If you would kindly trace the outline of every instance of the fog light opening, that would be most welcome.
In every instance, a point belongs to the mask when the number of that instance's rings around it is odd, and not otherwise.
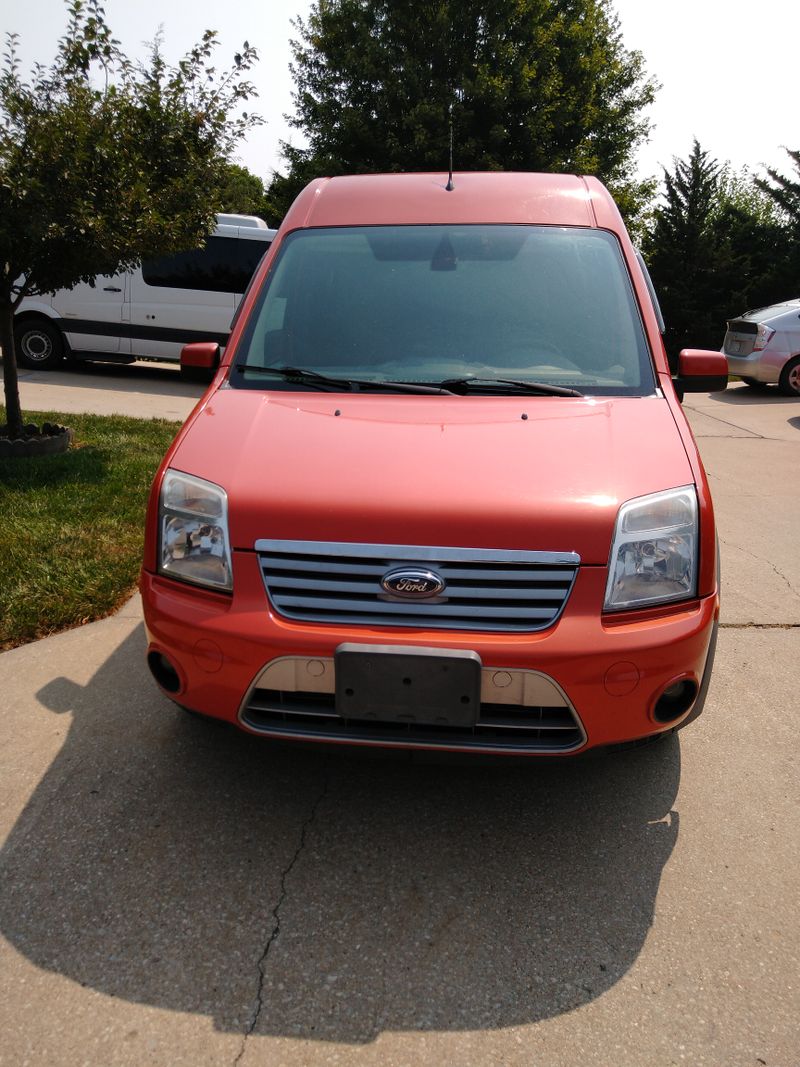
[[[147,656],[148,665],[155,680],[163,689],[170,693],[178,693],[181,688],[181,682],[176,668],[164,654],[156,651],[150,651]]]
[[[691,679],[682,679],[668,685],[656,702],[653,713],[654,719],[661,723],[668,723],[676,720],[684,715],[692,706],[697,696],[698,690],[697,683]]]

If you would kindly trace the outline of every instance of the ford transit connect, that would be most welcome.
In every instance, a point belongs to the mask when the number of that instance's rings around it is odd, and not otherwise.
[[[163,691],[180,706],[269,738],[488,753],[565,755],[656,736],[690,722],[702,709],[712,665],[719,604],[716,534],[708,482],[675,390],[725,388],[727,366],[721,353],[684,351],[677,384],[671,379],[651,294],[619,214],[608,192],[595,179],[561,175],[464,173],[420,174],[317,179],[296,199],[256,276],[223,357],[214,343],[188,345],[183,362],[217,369],[213,382],[171,447],[152,486],[141,580],[150,671]]]

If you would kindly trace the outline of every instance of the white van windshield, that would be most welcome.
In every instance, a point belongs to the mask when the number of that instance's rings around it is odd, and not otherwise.
[[[482,225],[430,225],[300,229],[286,236],[237,351],[233,386],[256,388],[298,388],[299,376],[288,382],[270,369],[300,368],[336,380],[357,379],[360,384],[387,381],[432,386],[464,379],[512,379],[594,394],[645,395],[654,391],[653,371],[630,280],[616,238],[603,230],[569,227]],[[308,375],[302,387],[315,387]]]

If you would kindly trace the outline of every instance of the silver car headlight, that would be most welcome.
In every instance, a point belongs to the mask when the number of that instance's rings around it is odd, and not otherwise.
[[[232,589],[232,574],[227,515],[227,495],[222,488],[208,481],[172,470],[167,470],[162,483],[159,508],[159,571],[171,577],[224,591]]]
[[[611,611],[650,606],[695,597],[697,588],[698,534],[697,499],[694,485],[632,499],[623,504],[618,512],[610,556],[604,610]]]

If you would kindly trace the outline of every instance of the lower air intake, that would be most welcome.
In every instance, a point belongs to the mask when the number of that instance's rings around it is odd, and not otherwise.
[[[571,708],[566,706],[519,707],[502,704],[481,703],[478,719],[473,726],[443,728],[432,725],[369,721],[343,718],[336,713],[334,694],[263,689],[255,688],[241,712],[241,721],[254,731],[278,738],[297,738],[322,741],[345,741],[358,744],[413,746],[419,748],[467,750],[512,753],[549,753],[566,752],[580,747],[586,742],[583,728]]]

